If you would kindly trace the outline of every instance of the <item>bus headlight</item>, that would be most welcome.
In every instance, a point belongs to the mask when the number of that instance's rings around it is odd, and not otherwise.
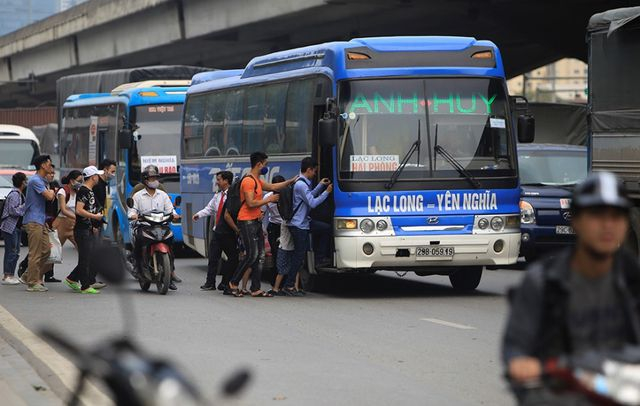
[[[488,228],[489,226],[489,221],[485,218],[481,218],[478,222],[478,227],[482,230],[484,230]]]
[[[384,220],[379,220],[376,224],[376,229],[379,231],[383,231],[387,229],[388,225],[388,223]]]
[[[370,219],[365,219],[360,222],[360,229],[365,233],[371,233],[374,229],[374,222]]]
[[[536,219],[535,218],[535,211],[532,205],[528,201],[521,200],[520,202],[521,224],[535,224]]]
[[[503,218],[498,216],[492,218],[490,223],[492,230],[496,231],[500,231],[504,228],[505,222]]]
[[[336,224],[336,228],[339,230],[353,230],[357,229],[357,225],[358,221],[355,219],[337,219]]]

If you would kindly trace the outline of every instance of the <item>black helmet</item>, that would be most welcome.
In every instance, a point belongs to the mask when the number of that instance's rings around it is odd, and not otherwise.
[[[159,177],[159,171],[156,165],[149,165],[144,168],[144,169],[142,173],[142,179],[145,181],[152,177]]]
[[[629,199],[622,183],[615,175],[609,172],[593,172],[586,179],[575,187],[572,202],[572,210],[585,208],[598,207],[611,207],[628,210],[633,206]]]

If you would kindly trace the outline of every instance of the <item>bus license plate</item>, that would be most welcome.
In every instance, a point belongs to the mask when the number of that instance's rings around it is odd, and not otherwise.
[[[454,247],[436,246],[428,246],[424,247],[416,247],[416,257],[453,257],[455,251]]]
[[[568,226],[556,226],[556,234],[560,234],[571,235],[575,234],[575,233],[572,227]]]

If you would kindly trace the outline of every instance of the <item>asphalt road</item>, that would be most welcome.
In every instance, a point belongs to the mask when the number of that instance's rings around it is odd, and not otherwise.
[[[23,286],[0,286],[0,304],[33,332],[45,325],[53,326],[86,346],[123,332],[122,307],[134,322],[135,328],[126,331],[152,353],[175,361],[207,396],[214,397],[222,381],[239,368],[248,367],[254,377],[237,402],[241,404],[336,405],[442,404],[455,405],[505,405],[513,403],[500,376],[499,344],[506,311],[505,291],[522,277],[522,271],[486,271],[477,293],[467,295],[458,294],[450,286],[447,277],[419,277],[409,274],[402,279],[394,274],[334,278],[332,287],[322,294],[311,294],[303,298],[238,298],[199,290],[206,272],[206,260],[201,258],[177,259],[176,267],[184,282],[166,296],[141,292],[134,280],[129,281],[121,294],[112,286],[105,288],[100,296],[77,295],[61,284],[48,284],[50,291],[44,294],[26,293]],[[75,251],[67,246],[63,264],[56,267],[56,276],[63,279],[76,263]]]

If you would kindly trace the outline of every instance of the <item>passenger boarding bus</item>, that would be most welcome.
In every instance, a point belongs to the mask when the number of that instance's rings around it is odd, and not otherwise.
[[[421,275],[446,274],[455,288],[469,291],[478,287],[484,267],[516,263],[520,246],[520,193],[516,149],[516,126],[522,143],[533,140],[533,118],[526,115],[515,117],[516,104],[509,101],[500,51],[492,42],[460,37],[389,37],[357,39],[290,50],[253,58],[242,72],[192,85],[187,94],[182,133],[181,188],[183,199],[183,229],[185,243],[205,255],[210,226],[190,220],[193,214],[207,203],[214,190],[214,174],[227,169],[239,177],[249,170],[249,154],[259,150],[269,154],[267,181],[280,174],[287,178],[299,173],[301,159],[311,155],[320,163],[318,178],[330,177],[336,186],[331,197],[311,214],[314,218],[332,225],[331,250],[334,256],[331,265],[316,270],[311,254],[301,276],[310,289],[321,273],[407,271]]]
[[[190,80],[150,81],[121,85],[110,93],[82,94],[69,96],[63,106],[60,139],[62,166],[64,170],[80,169],[88,165],[97,165],[106,157],[117,161],[116,179],[112,182],[105,210],[107,224],[104,230],[104,236],[126,245],[130,244],[131,240],[126,204],[126,199],[131,196],[132,190],[141,180],[141,172],[149,163],[159,167],[162,185],[176,206],[178,213],[179,179],[178,171],[179,163],[180,126],[185,96]],[[172,224],[176,244],[182,244],[182,234],[180,223]]]

